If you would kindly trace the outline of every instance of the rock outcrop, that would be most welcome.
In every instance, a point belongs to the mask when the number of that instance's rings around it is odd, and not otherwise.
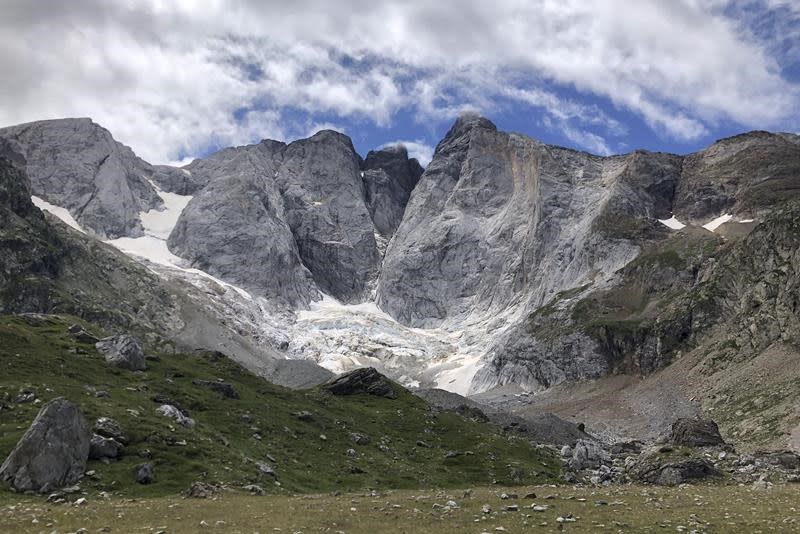
[[[136,339],[129,335],[125,334],[120,334],[102,339],[95,344],[96,349],[103,354],[106,360],[110,365],[131,371],[143,371],[146,367],[144,354]]]
[[[335,395],[343,395],[366,394],[392,399],[396,398],[396,393],[392,384],[387,378],[382,375],[375,369],[371,368],[361,368],[342,375],[332,380],[323,386],[323,388]]]
[[[423,168],[416,159],[409,159],[407,150],[403,145],[399,145],[369,152],[361,166],[366,198],[366,204],[373,221],[376,230],[384,239],[389,240],[395,232],[402,220],[410,196],[423,172]]]
[[[0,129],[0,136],[9,139],[27,160],[27,170],[33,194],[68,210],[79,224],[104,238],[143,235],[139,212],[162,207],[162,202],[155,189],[148,181],[153,168],[135,155],[131,149],[115,141],[108,131],[86,118],[41,121]]]
[[[67,399],[57,398],[44,405],[30,427],[25,433],[0,468],[0,479],[8,483],[15,491],[33,491],[41,493],[76,483],[86,470],[90,447],[90,433],[88,423],[78,407]]]

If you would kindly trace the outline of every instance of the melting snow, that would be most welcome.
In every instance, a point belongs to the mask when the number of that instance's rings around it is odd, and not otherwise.
[[[732,215],[728,214],[724,214],[703,226],[703,228],[713,232],[721,225],[732,220]]]
[[[36,196],[32,196],[31,199],[34,205],[43,211],[47,211],[58,218],[66,224],[82,233],[86,233],[72,216],[67,209],[51,204],[41,198]]]
[[[673,215],[671,218],[662,220],[663,219],[659,219],[659,222],[672,229],[677,230],[683,229],[686,225],[677,220]]]

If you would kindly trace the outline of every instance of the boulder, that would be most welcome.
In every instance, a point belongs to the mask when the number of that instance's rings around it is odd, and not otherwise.
[[[610,461],[610,456],[608,452],[603,449],[599,443],[587,440],[578,440],[572,450],[572,457],[569,461],[570,467],[576,471],[592,468],[597,468]]]
[[[82,343],[95,344],[100,340],[95,336],[86,330],[78,324],[73,324],[68,328],[68,332],[78,341]]]
[[[193,385],[209,389],[219,394],[223,397],[231,399],[239,399],[240,397],[236,389],[232,386],[223,382],[196,379],[192,381]]]
[[[64,398],[57,398],[44,405],[30,427],[25,433],[0,468],[0,478],[17,491],[34,491],[42,493],[73,484],[85,473],[90,446],[90,435],[89,426],[79,407]]]
[[[680,418],[673,423],[670,434],[668,438],[668,442],[678,446],[694,447],[717,446],[726,446],[725,442],[720,434],[718,426],[714,421],[695,418]]]
[[[646,455],[633,465],[629,472],[634,479],[643,482],[660,485],[667,485],[671,486],[719,475],[719,473],[710,462],[702,458],[670,457],[661,457],[657,455]]]
[[[119,424],[113,419],[106,417],[101,417],[96,420],[93,429],[96,435],[113,439],[119,443],[124,445],[128,443],[128,438],[123,432]]]
[[[116,459],[122,455],[123,445],[114,439],[94,434],[90,441],[89,460]]]
[[[186,492],[186,496],[190,498],[199,498],[203,499],[213,497],[216,492],[216,488],[208,483],[198,481],[194,482]]]
[[[325,384],[323,388],[335,395],[367,394],[392,399],[396,398],[396,393],[390,381],[384,376],[378,372],[375,368],[370,367],[357,369],[342,375]]]
[[[95,344],[96,349],[105,356],[106,362],[114,366],[132,371],[142,371],[146,369],[144,354],[136,339],[127,334],[123,334],[104,338]]]
[[[349,434],[352,442],[358,445],[367,445],[372,441],[367,435],[360,433],[354,432]]]
[[[144,464],[137,465],[134,471],[135,475],[136,482],[140,484],[146,485],[155,482],[154,467],[152,463],[142,463]]]
[[[156,410],[156,412],[166,417],[172,418],[180,425],[190,428],[194,427],[195,421],[190,417],[173,405],[167,404],[159,406]]]

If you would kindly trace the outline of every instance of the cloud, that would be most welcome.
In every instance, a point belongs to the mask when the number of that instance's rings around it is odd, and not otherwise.
[[[427,167],[433,157],[434,149],[432,145],[426,143],[422,140],[418,139],[413,141],[405,140],[400,140],[386,143],[378,148],[386,148],[401,145],[405,146],[410,158],[416,158],[423,167]]]
[[[694,0],[502,1],[455,0],[391,2],[299,0],[292,2],[245,0],[103,2],[99,0],[76,2],[7,0],[0,21],[0,71],[7,73],[0,87],[0,125],[63,116],[91,116],[148,160],[165,163],[198,154],[212,146],[244,143],[267,137],[286,139],[308,132],[313,123],[364,124],[390,129],[397,113],[411,113],[420,124],[446,122],[464,110],[496,111],[504,98],[544,113],[552,127],[579,146],[602,153],[622,144],[628,130],[618,117],[620,111],[635,115],[661,137],[686,142],[705,137],[724,121],[754,128],[790,128],[798,120],[800,89],[784,67],[800,58],[796,26],[781,21],[800,19],[800,7],[787,0]]]

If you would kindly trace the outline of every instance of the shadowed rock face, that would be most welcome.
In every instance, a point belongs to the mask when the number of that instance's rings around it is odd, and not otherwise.
[[[66,399],[57,398],[44,405],[34,421],[0,468],[0,479],[9,483],[12,488],[18,491],[29,491],[44,492],[76,483],[86,470],[90,447],[90,434],[88,424],[78,407]]]
[[[0,129],[0,137],[7,137],[27,160],[27,170],[33,194],[68,210],[82,226],[105,238],[143,235],[138,213],[163,206],[162,201],[147,179],[152,173],[152,167],[134,154],[131,149],[115,141],[109,132],[88,119],[58,119],[31,123]]]
[[[363,163],[362,168],[366,199],[365,200],[376,229],[385,239],[390,239],[400,224],[411,193],[418,182],[423,170],[419,163],[416,159],[409,159],[407,151],[403,145],[369,152]]]

